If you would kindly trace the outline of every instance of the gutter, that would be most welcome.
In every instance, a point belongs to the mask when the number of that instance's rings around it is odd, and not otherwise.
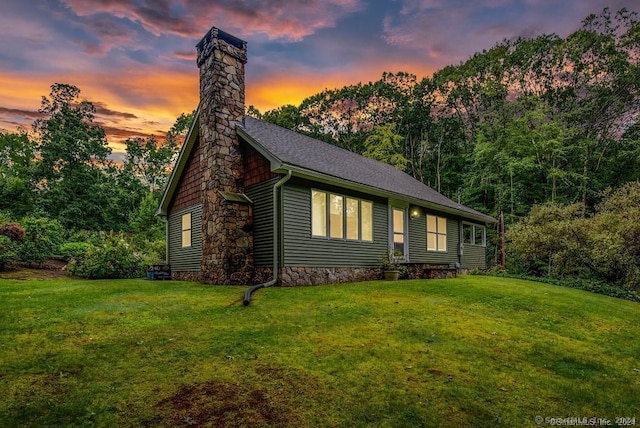
[[[245,293],[243,302],[244,306],[248,306],[251,301],[251,296],[253,292],[261,288],[265,288],[270,287],[276,284],[278,279],[278,238],[279,234],[278,231],[279,227],[278,208],[278,199],[277,197],[278,189],[290,179],[292,175],[292,171],[288,170],[287,175],[278,181],[273,188],[273,278],[269,281],[265,283],[255,285],[248,289]]]

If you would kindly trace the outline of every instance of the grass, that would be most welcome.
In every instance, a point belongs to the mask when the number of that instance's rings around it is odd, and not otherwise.
[[[250,307],[242,307],[243,288],[205,286],[190,282],[45,280],[0,279],[0,426],[309,426],[363,427],[368,426],[537,426],[534,417],[601,417],[615,422],[615,417],[634,417],[640,425],[640,304],[566,288],[506,278],[467,276],[451,280],[376,282],[300,288],[273,288],[256,292]]]

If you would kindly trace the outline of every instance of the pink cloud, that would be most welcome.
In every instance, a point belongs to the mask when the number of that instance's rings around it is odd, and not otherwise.
[[[87,2],[83,0],[64,0],[67,6],[79,16],[89,16],[101,13],[107,13],[115,17],[128,19],[139,24],[146,30],[157,36],[165,34],[172,34],[184,37],[199,38],[213,25],[218,25],[238,31],[245,36],[253,34],[265,34],[272,39],[281,38],[293,41],[298,41],[320,29],[335,26],[338,20],[346,15],[357,12],[364,7],[362,0],[327,0],[285,1],[277,0],[255,2],[226,0],[215,2],[208,0],[184,0],[184,7],[179,3],[166,0],[158,1],[147,0],[142,3],[130,0],[106,0],[99,2]]]
[[[177,51],[172,54],[177,58],[184,60],[194,61],[195,63],[196,58],[196,54],[194,50],[194,52],[188,51],[190,52],[177,52]]]

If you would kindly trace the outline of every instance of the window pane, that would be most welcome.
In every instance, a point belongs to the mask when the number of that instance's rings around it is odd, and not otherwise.
[[[441,234],[445,234],[445,236],[447,231],[446,222],[446,218],[441,217],[437,217],[437,232]]]
[[[404,211],[395,209],[393,211],[393,229],[394,233],[399,233],[403,234],[404,232]]]
[[[359,237],[358,229],[359,221],[359,214],[358,199],[346,198],[346,235],[347,239],[357,240]]]
[[[427,249],[431,251],[436,251],[437,249],[437,234],[433,233],[428,233],[427,236]]]
[[[438,234],[438,251],[447,251],[446,239],[446,235],[442,234]]]
[[[326,236],[326,193],[320,191],[312,190],[312,236]]]
[[[192,244],[191,239],[191,213],[186,213],[181,216],[181,247],[191,247]]]
[[[330,238],[344,238],[343,229],[343,197],[338,195],[330,194]]]
[[[427,231],[429,232],[433,232],[433,233],[437,232],[436,216],[428,215],[426,216],[427,220]]]
[[[361,240],[371,241],[373,240],[373,236],[372,227],[373,229],[372,220],[372,211],[373,207],[371,202],[363,201],[361,203],[361,212],[362,234]]]
[[[191,213],[187,213],[182,215],[182,228],[180,229],[184,230],[191,229]]]
[[[463,242],[466,244],[471,244],[472,242],[472,226],[468,224],[463,224]]]
[[[477,245],[484,245],[484,227],[480,226],[476,226],[474,227],[475,231],[475,238],[474,243]]]
[[[182,232],[182,247],[191,247],[191,230],[185,230],[183,231]]]

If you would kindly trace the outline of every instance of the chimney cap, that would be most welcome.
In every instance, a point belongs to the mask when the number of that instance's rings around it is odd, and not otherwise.
[[[247,43],[243,40],[228,33],[216,27],[212,27],[204,37],[200,40],[196,46],[199,50],[202,49],[203,45],[213,39],[218,39],[222,40],[231,45],[239,49],[245,49]]]

